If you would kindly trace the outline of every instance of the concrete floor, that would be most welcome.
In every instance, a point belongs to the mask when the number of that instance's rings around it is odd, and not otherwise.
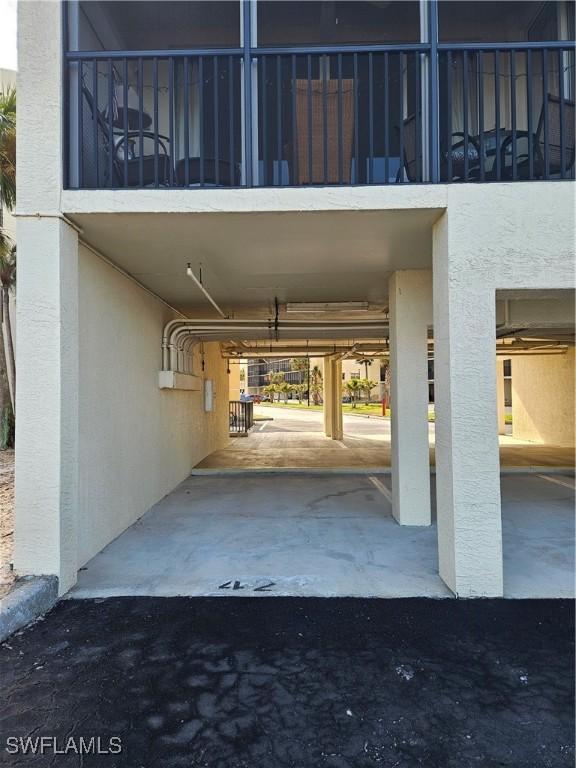
[[[272,420],[257,422],[249,437],[232,439],[229,446],[208,456],[197,467],[202,470],[230,468],[352,468],[377,469],[390,466],[390,420],[344,415],[344,442],[334,441],[325,437],[323,430],[323,414],[317,411],[304,411],[281,406],[256,408],[256,415]],[[502,467],[573,467],[575,463],[574,449],[523,442],[507,435],[500,437],[500,458]],[[434,466],[434,423],[429,424],[430,461]]]
[[[401,597],[416,596],[449,597],[450,593],[437,574],[437,534],[435,525],[426,528],[398,526],[391,515],[390,477],[369,475],[243,474],[234,476],[191,476],[86,565],[70,597],[101,597],[125,595],[173,596],[323,596]],[[545,476],[516,474],[502,477],[503,539],[505,567],[505,593],[507,597],[571,597],[574,593],[574,480],[568,475]]]

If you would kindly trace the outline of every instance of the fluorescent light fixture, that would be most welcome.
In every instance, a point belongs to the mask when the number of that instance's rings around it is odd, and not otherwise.
[[[288,302],[286,305],[286,313],[311,313],[354,312],[363,312],[369,310],[369,303],[365,301],[347,301],[343,302]]]

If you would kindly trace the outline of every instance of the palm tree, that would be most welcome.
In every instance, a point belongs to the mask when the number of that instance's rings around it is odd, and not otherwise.
[[[293,385],[293,390],[297,396],[299,403],[301,404],[303,400],[304,396],[308,390],[308,385],[305,383],[301,383],[299,384]]]
[[[269,384],[263,387],[263,392],[270,397],[271,402],[273,403],[274,401],[274,397],[277,390],[277,386],[273,384]]]
[[[368,403],[370,400],[371,391],[378,383],[374,381],[367,378],[360,380],[361,388],[366,394]]]
[[[345,387],[350,397],[352,403],[352,407],[356,409],[356,399],[359,392],[363,389],[361,380],[356,378],[352,378],[345,383]]]
[[[360,362],[365,366],[365,379],[368,379],[368,367],[372,365],[372,361],[368,359],[365,359]]]
[[[278,389],[279,393],[283,394],[285,403],[286,403],[288,399],[288,395],[293,392],[294,388],[292,384],[285,381],[279,385],[278,384]]]
[[[0,92],[0,204],[2,203],[10,210],[15,206],[16,195],[16,88],[10,88],[4,92]]]
[[[0,316],[2,323],[2,334],[0,334],[0,450],[13,445],[14,431],[14,413],[15,373],[14,352],[9,303],[10,293],[14,290],[16,275],[16,247],[2,230],[0,230]],[[16,200],[16,90],[11,88],[4,92],[0,92],[0,205],[10,210],[14,207]]]
[[[310,375],[310,392],[313,399],[314,405],[319,405],[321,400],[321,396],[323,388],[323,379],[322,372],[319,366],[315,365],[312,369]]]
[[[13,445],[14,432],[15,392],[15,361],[13,339],[9,307],[10,293],[14,290],[16,278],[16,247],[6,235],[0,229],[0,316],[2,324],[2,333],[0,337],[0,450]]]

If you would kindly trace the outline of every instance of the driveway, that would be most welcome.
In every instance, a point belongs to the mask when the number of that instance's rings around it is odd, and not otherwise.
[[[525,601],[381,600],[126,598],[102,600],[63,601],[41,622],[12,638],[0,648],[0,674],[3,684],[1,763],[10,767],[185,768],[504,768],[570,768],[573,764],[573,607],[569,601]],[[104,749],[112,736],[121,738],[121,754],[24,756],[5,753],[6,738],[54,736],[60,749],[70,739],[100,737]]]
[[[390,467],[391,459],[390,419],[343,414],[344,441],[334,441],[324,436],[322,411],[302,410],[289,406],[256,406],[255,415],[269,420],[258,421],[248,437],[234,438],[227,447],[211,454],[197,465],[201,469],[244,468],[361,468],[380,469]],[[569,448],[525,442],[506,435],[499,438],[502,469],[513,467],[574,467],[574,451]],[[434,465],[435,424],[429,423],[430,462]]]

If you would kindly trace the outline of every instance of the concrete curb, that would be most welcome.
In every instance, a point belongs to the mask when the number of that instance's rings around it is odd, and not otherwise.
[[[56,576],[37,576],[35,577],[25,577],[16,581],[9,593],[0,599],[0,641],[4,640],[10,635],[19,629],[31,623],[49,610],[56,603],[58,596],[58,580]]]
[[[365,475],[372,475],[376,474],[391,475],[391,467],[324,467],[233,467],[229,468],[223,467],[221,468],[203,468],[193,469],[189,476],[219,476],[252,475],[284,474],[293,475],[324,475],[328,474]],[[501,467],[500,475],[519,474],[575,474],[575,467],[520,466]],[[430,469],[432,475],[436,474],[435,466]]]

